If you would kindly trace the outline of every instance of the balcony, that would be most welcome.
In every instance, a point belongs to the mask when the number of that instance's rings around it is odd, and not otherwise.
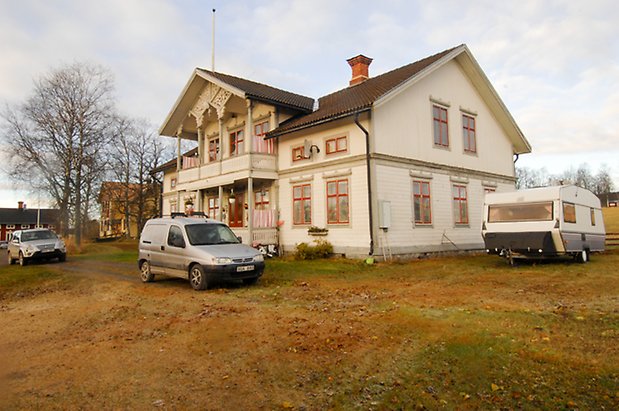
[[[194,182],[203,179],[212,178],[222,175],[245,172],[249,177],[249,171],[260,171],[273,174],[271,178],[277,178],[277,156],[268,154],[253,153],[251,156],[248,154],[226,158],[221,161],[215,161],[198,166],[181,170],[178,176],[178,184],[184,184]]]

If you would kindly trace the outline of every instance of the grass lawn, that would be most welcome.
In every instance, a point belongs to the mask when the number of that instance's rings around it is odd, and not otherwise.
[[[0,268],[0,325],[5,331],[0,340],[9,357],[21,358],[9,376],[8,385],[16,394],[7,408],[152,408],[153,404],[167,408],[258,409],[619,409],[619,249],[593,255],[590,263],[556,262],[509,267],[501,258],[483,255],[435,258],[402,263],[367,265],[359,261],[337,259],[316,261],[268,260],[265,275],[256,286],[223,285],[204,292],[194,292],[186,281],[161,280],[148,284],[101,278],[94,287],[87,282],[99,277],[77,278],[60,263]],[[70,258],[67,267],[104,262],[134,262],[137,254],[131,244],[104,244],[85,248],[83,255]],[[126,272],[126,276],[138,277],[137,267]]]

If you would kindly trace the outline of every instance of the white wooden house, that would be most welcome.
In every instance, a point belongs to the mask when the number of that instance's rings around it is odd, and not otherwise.
[[[164,214],[183,210],[186,204],[228,223],[248,243],[259,244],[277,243],[284,252],[293,252],[296,244],[317,238],[310,226],[324,229],[320,234],[333,245],[336,253],[354,257],[390,255],[403,257],[432,252],[478,249],[484,248],[480,231],[484,192],[492,191],[512,191],[515,182],[514,156],[530,152],[531,147],[467,47],[461,45],[375,77],[368,76],[371,59],[361,55],[348,60],[353,74],[349,87],[316,100],[222,73],[196,69],[160,130],[161,135],[178,137],[178,158],[160,168],[164,173]],[[180,151],[180,139],[196,140],[197,148],[184,157]]]

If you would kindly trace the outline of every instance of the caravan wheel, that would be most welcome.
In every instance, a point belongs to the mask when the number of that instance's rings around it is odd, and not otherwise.
[[[587,263],[589,260],[589,251],[586,249],[585,249],[580,252],[580,253],[576,255],[576,261],[578,261],[580,263]]]

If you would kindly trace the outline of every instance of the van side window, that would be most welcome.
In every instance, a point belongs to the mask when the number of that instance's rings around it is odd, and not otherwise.
[[[564,202],[563,205],[563,218],[564,222],[569,223],[576,223],[576,214],[575,205],[571,203],[568,203]]]
[[[185,247],[185,242],[180,227],[176,226],[171,226],[168,235],[167,243],[169,246],[178,247]]]

